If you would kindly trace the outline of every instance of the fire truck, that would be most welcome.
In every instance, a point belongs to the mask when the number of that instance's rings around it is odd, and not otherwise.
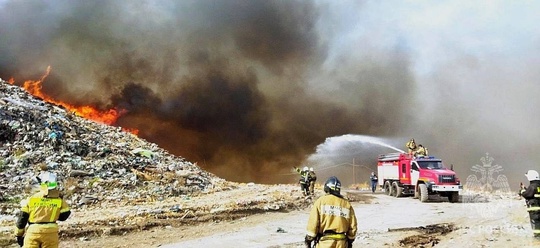
[[[397,197],[414,195],[413,196],[423,202],[427,202],[430,195],[439,195],[443,197],[447,197],[450,202],[459,202],[459,194],[462,189],[460,181],[453,170],[445,168],[441,159],[436,158],[432,156],[422,156],[418,157],[405,153],[391,153],[378,156],[378,184],[383,188],[387,195]]]

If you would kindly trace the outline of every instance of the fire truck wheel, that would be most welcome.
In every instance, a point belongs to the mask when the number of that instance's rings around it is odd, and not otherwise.
[[[413,198],[416,199],[420,198],[419,197],[419,190],[415,190]]]
[[[398,184],[397,182],[393,182],[392,185],[392,190],[394,194],[393,196],[398,197],[400,197],[402,194],[402,189]]]
[[[394,195],[393,194],[393,191],[391,185],[389,181],[386,181],[384,185],[384,189],[386,194],[390,196]]]
[[[453,192],[448,195],[449,202],[454,203],[458,202],[459,200],[459,192]]]
[[[420,193],[419,197],[421,202],[427,202],[428,200],[428,190],[426,185],[424,184],[419,184],[419,195]]]

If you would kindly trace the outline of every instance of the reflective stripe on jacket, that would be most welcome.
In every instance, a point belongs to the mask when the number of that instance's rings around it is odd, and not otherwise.
[[[49,198],[45,196],[44,192],[38,192],[27,199],[26,204],[22,205],[21,211],[29,214],[29,223],[48,223],[55,222],[58,220],[60,213],[70,211],[70,208],[66,202],[62,199],[58,197]]]

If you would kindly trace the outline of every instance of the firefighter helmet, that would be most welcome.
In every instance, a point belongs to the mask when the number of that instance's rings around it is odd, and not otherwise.
[[[304,169],[301,171],[308,171],[310,169],[306,166],[302,168]]]
[[[315,170],[313,169],[315,168],[311,167],[310,166],[309,171],[313,172]]]
[[[535,170],[529,170],[525,175],[529,181],[538,180],[540,180],[539,173]]]
[[[40,177],[39,177],[41,181],[41,185],[47,187],[47,189],[53,189],[57,188],[58,185],[57,180],[57,175],[51,172],[46,171],[42,173],[41,173]]]
[[[333,176],[329,178],[328,178],[324,186],[324,191],[327,193],[335,195],[340,195],[341,183],[337,177]]]

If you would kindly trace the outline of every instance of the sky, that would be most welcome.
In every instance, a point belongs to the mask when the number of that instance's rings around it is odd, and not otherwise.
[[[345,135],[361,135],[375,137],[402,150],[407,139],[414,138],[428,148],[430,153],[453,165],[462,179],[475,173],[469,169],[488,153],[503,167],[512,187],[517,187],[527,169],[539,169],[538,141],[540,118],[535,110],[539,103],[540,53],[540,3],[533,1],[270,1],[263,0],[243,1],[157,1],[0,0],[0,77],[6,79],[12,77],[18,82],[39,78],[50,65],[51,73],[44,83],[44,91],[55,98],[75,104],[127,109],[116,125],[140,130],[139,136],[193,162],[225,179],[244,182],[276,183],[295,182],[290,168],[308,164],[320,170],[323,175],[347,173],[351,167],[337,165],[354,160],[366,168],[357,172],[359,181],[365,180],[375,167],[377,154],[394,151],[385,147],[358,141],[351,146]],[[322,149],[328,138],[337,149]],[[313,156],[329,158],[312,162]]]

